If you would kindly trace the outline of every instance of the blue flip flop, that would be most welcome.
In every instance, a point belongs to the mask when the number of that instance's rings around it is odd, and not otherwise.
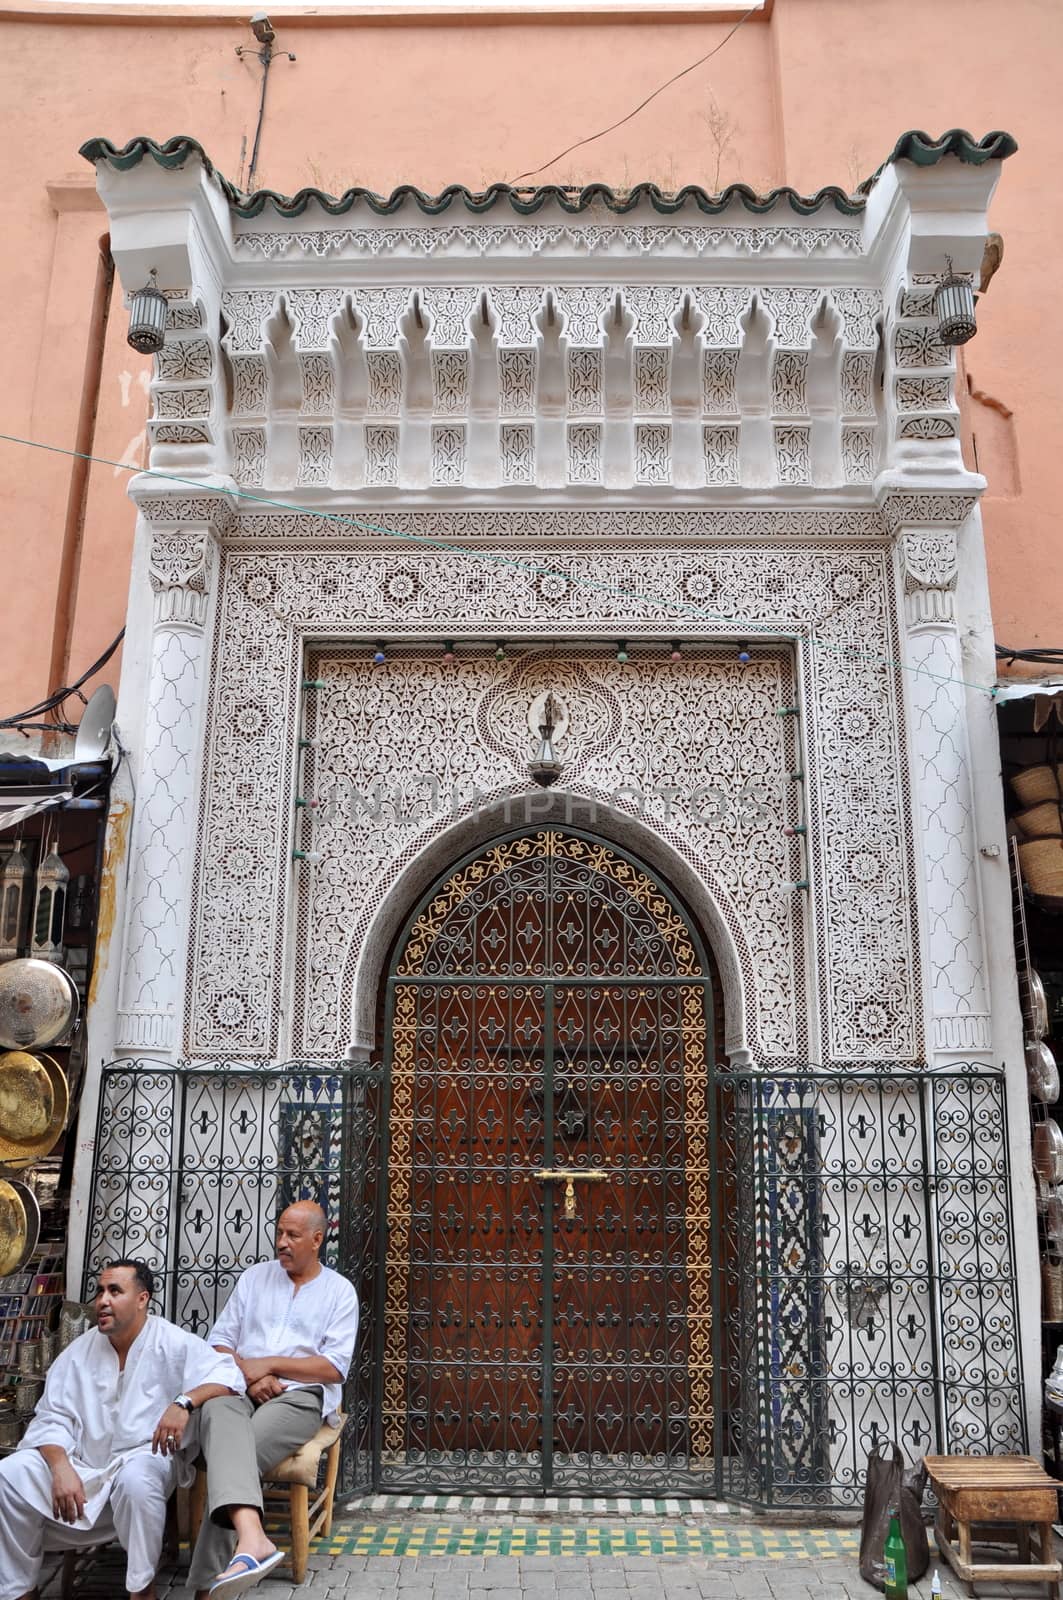
[[[242,1563],[243,1570],[217,1579],[208,1591],[213,1600],[230,1600],[230,1597],[242,1594],[251,1588],[284,1560],[284,1553],[278,1550],[260,1562],[248,1554],[237,1554],[228,1565],[232,1567]]]

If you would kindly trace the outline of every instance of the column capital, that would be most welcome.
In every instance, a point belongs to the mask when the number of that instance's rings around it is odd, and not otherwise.
[[[198,629],[205,625],[210,595],[217,571],[219,538],[214,528],[203,525],[170,529],[156,525],[152,528],[149,558],[149,580],[154,596],[154,618],[156,626],[178,625]]]
[[[955,532],[950,526],[934,529],[904,530],[898,540],[904,587],[906,619],[909,628],[927,626],[950,627],[955,623],[954,594],[957,576],[957,546]]]
[[[880,508],[898,552],[907,626],[910,630],[924,627],[951,628],[956,624],[954,598],[958,564],[957,533],[977,503],[975,495],[941,488],[923,494],[892,486],[880,495]]]

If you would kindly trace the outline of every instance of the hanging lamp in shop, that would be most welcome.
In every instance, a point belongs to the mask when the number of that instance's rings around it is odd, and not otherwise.
[[[22,944],[26,905],[32,871],[31,862],[24,849],[21,839],[17,839],[0,875],[0,962],[19,957]]]
[[[37,870],[36,891],[32,928],[31,956],[62,964],[64,955],[63,937],[65,924],[66,903],[70,874],[56,848],[54,837],[49,849],[42,859]]]

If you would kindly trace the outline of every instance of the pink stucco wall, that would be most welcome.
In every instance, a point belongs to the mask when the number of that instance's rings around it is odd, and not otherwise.
[[[1058,67],[1063,55],[1063,5],[1049,0],[778,0],[748,21],[710,63],[683,79],[624,127],[540,173],[540,181],[662,182],[850,185],[875,167],[904,129],[1008,129],[1021,150],[1004,168],[991,220],[1005,236],[1006,260],[981,307],[980,334],[967,351],[969,452],[991,481],[985,511],[996,636],[1011,645],[1063,644],[1063,575],[1055,555],[1058,440],[1063,432],[1058,266],[1062,240]],[[428,189],[514,178],[567,144],[620,117],[658,84],[720,41],[734,20],[692,13],[500,20],[488,3],[445,18],[382,22],[351,11],[309,18],[271,7],[281,46],[298,56],[273,68],[257,182],[288,191],[309,183],[337,191],[354,182],[384,189],[408,180]],[[81,397],[97,246],[106,219],[91,199],[92,172],[75,154],[86,137],[192,134],[228,174],[239,177],[258,108],[258,64],[236,57],[251,7],[166,17],[164,5],[106,8],[26,0],[0,7],[0,122],[5,241],[0,267],[5,380],[0,386],[0,432],[71,446]],[[70,470],[69,459],[0,442],[0,549],[4,553],[3,614],[8,647],[0,661],[0,711],[11,714],[46,691]],[[121,471],[96,465],[89,480],[70,672],[82,670],[116,634],[124,617],[133,522]],[[147,363],[125,345],[125,314],[116,295],[103,362],[95,450],[114,461],[142,459]]]

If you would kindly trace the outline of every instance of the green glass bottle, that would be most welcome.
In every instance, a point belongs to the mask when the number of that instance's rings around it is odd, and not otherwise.
[[[884,1590],[885,1600],[908,1600],[908,1583],[906,1550],[901,1533],[898,1508],[891,1507],[889,1528],[884,1547],[885,1583]]]

